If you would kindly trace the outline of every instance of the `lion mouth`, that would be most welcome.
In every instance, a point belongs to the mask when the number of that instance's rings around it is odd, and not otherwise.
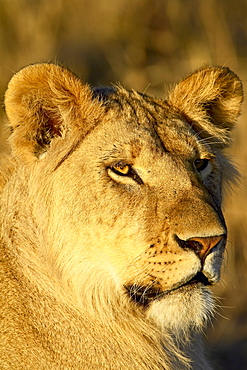
[[[184,286],[200,283],[204,285],[205,286],[212,285],[212,284],[204,274],[204,273],[200,271],[192,278],[188,281],[181,285],[176,288],[175,289],[175,290],[180,288]]]
[[[198,272],[194,277],[184,283],[177,286],[170,290],[162,291],[159,287],[151,286],[143,286],[135,284],[124,286],[131,300],[140,305],[145,307],[155,300],[162,298],[163,296],[187,286],[195,285],[199,284],[204,286],[213,285],[208,279],[202,272]]]

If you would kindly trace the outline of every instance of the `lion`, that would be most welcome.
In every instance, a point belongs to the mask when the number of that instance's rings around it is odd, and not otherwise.
[[[91,88],[63,66],[41,63],[25,67],[12,77],[5,96],[5,106],[11,132],[9,139],[11,152],[1,160],[1,214],[0,282],[1,286],[0,357],[0,369],[26,369],[140,370],[211,369],[204,350],[200,333],[214,313],[214,299],[209,287],[218,283],[227,239],[227,231],[221,208],[223,187],[235,174],[234,168],[224,152],[231,142],[231,132],[239,115],[243,98],[242,84],[237,76],[226,67],[204,66],[177,83],[165,98],[156,98],[118,86]]]

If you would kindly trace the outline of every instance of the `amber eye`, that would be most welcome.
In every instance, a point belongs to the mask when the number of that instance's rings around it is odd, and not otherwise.
[[[204,170],[208,166],[209,160],[210,159],[206,159],[206,158],[204,159],[197,159],[194,161],[194,165],[197,171],[200,172]]]
[[[122,176],[126,176],[130,175],[131,170],[131,166],[128,164],[122,162],[118,162],[120,163],[114,164],[114,165],[110,167],[112,171],[116,173],[118,175]]]
[[[131,165],[124,162],[125,161],[121,161],[108,167],[108,172],[111,177],[111,173],[119,176],[131,178],[132,179],[140,185],[144,183],[137,173],[132,167]],[[116,182],[117,178],[113,178]]]

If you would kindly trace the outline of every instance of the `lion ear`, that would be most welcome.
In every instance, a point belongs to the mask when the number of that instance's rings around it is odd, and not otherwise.
[[[199,134],[203,138],[210,138],[210,143],[214,142],[216,146],[222,147],[226,146],[229,142],[230,137],[229,133],[232,129],[237,119],[240,114],[241,104],[243,100],[243,90],[241,80],[231,71],[225,67],[212,67],[208,66],[198,70],[177,84],[167,99],[170,104],[179,110],[184,117]]]
[[[88,85],[83,85],[78,78],[66,69],[56,65],[43,63],[28,66],[15,74],[9,83],[5,98],[6,113],[9,120],[12,133],[10,137],[10,143],[12,151],[15,156],[24,158],[29,161],[35,159],[50,148],[55,139],[60,140],[77,131],[80,137],[84,137],[96,124],[100,118],[102,109],[98,101],[92,99],[92,93]]]

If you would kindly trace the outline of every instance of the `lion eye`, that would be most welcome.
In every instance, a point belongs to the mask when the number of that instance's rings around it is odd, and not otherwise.
[[[132,167],[131,165],[125,163],[120,161],[121,162],[119,162],[108,167],[108,171],[113,172],[111,173],[119,176],[133,179],[136,182],[141,185],[143,182],[142,180],[136,172]]]
[[[119,162],[119,163],[115,164],[109,168],[118,175],[122,176],[126,176],[130,175],[131,170],[131,166],[127,164]]]
[[[197,159],[194,161],[194,165],[197,171],[200,172],[204,170],[208,166],[209,160],[210,159],[206,159],[206,158],[204,159]]]

